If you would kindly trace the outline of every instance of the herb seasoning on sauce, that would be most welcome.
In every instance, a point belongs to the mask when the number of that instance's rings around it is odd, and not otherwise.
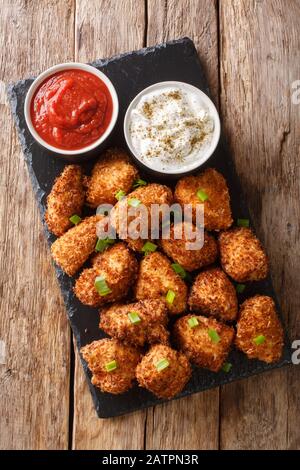
[[[44,141],[53,146],[61,149],[72,150],[80,149],[90,145],[100,138],[108,127],[111,120],[113,108],[112,98],[108,89],[104,82],[94,74],[82,70],[72,69],[56,73],[45,80],[38,88],[31,102],[31,120],[36,131]]]

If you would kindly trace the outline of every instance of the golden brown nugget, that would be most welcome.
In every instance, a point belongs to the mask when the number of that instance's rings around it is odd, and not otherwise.
[[[188,360],[184,355],[168,346],[160,344],[158,344],[151,347],[147,354],[142,359],[136,369],[136,377],[140,386],[146,388],[159,398],[171,399],[176,395],[181,392],[190,379],[191,375],[191,367]]]
[[[126,195],[131,190],[134,182],[138,177],[138,171],[130,162],[128,155],[123,150],[114,148],[106,151],[99,159],[93,168],[91,177],[86,179],[87,193],[86,201],[89,206],[95,208],[102,204],[110,204],[114,205],[117,202],[116,193],[123,190]]]
[[[224,271],[233,279],[238,282],[256,281],[265,279],[268,273],[268,258],[260,242],[251,229],[243,227],[237,227],[230,230],[223,232],[219,235],[219,244],[221,263]]]
[[[174,339],[180,350],[195,364],[199,367],[206,368],[214,372],[216,372],[220,370],[229,352],[235,333],[234,328],[217,321],[216,319],[191,314],[183,317],[176,321],[174,328]],[[192,321],[196,323],[196,326],[191,326]]]
[[[96,228],[97,222],[101,220],[104,217],[99,215],[86,218],[77,225],[70,229],[53,243],[51,247],[51,253],[54,260],[63,271],[70,276],[73,276],[82,266],[94,251],[97,240]]]
[[[229,192],[226,181],[222,174],[211,168],[210,168],[195,176],[185,176],[178,181],[176,186],[174,195],[177,202],[183,206],[185,204],[191,204],[193,208],[193,221],[195,224],[196,212],[196,208],[198,204],[204,204],[204,225],[207,230],[220,230],[229,228],[232,224],[233,221],[231,213]],[[209,197],[203,203],[197,194],[200,189]]]
[[[59,237],[67,231],[73,225],[69,218],[75,215],[80,216],[84,202],[85,194],[84,195],[82,168],[78,165],[67,165],[64,169],[60,176],[56,179],[51,191],[47,198],[47,209],[45,215],[45,220],[50,231],[55,235]]]
[[[82,347],[80,351],[89,368],[92,373],[92,384],[99,388],[104,392],[115,394],[122,394],[132,387],[135,377],[135,370],[141,356],[139,351],[131,346],[125,345],[118,340],[104,338]]]
[[[125,297],[136,278],[138,269],[138,264],[134,255],[122,241],[106,249],[103,253],[98,254],[92,259],[93,267],[82,271],[75,284],[74,291],[77,298],[84,304],[93,307],[98,307],[102,305],[120,300]],[[98,277],[103,278],[108,290],[101,295],[97,290],[95,286],[95,282]]]
[[[182,223],[178,223],[170,226],[170,238],[161,240],[160,244],[164,252],[177,263],[179,263],[185,270],[190,272],[207,266],[215,262],[218,255],[218,246],[216,240],[206,232],[204,234],[204,241],[202,249],[188,249],[186,245],[187,243],[191,243],[186,236],[188,227],[191,229],[192,233],[195,233],[196,227],[192,224],[188,222],[184,222]],[[183,235],[182,239],[175,239],[174,232],[178,228],[182,231]],[[196,243],[193,240],[192,243]]]
[[[250,359],[256,358],[267,363],[277,362],[281,358],[284,341],[284,335],[282,326],[276,312],[276,308],[273,299],[267,296],[257,295],[248,299],[241,305],[240,310],[239,319],[237,325],[237,333],[235,343],[237,348],[244,352]]]
[[[153,299],[162,299],[166,304],[170,314],[180,314],[186,309],[187,297],[187,287],[185,283],[178,274],[174,272],[170,262],[166,256],[158,252],[154,252],[145,256],[145,258],[141,261],[136,288],[136,297],[138,300]],[[168,295],[169,302],[166,300]]]
[[[207,315],[211,315],[225,321],[232,321],[236,319],[238,311],[238,302],[235,288],[226,275],[220,268],[210,268],[198,274],[192,287],[188,301],[189,306],[192,311],[198,311],[203,314]]]
[[[148,214],[148,233],[146,233],[150,239],[151,231],[151,218],[150,214],[152,204],[156,204],[160,205],[164,204],[171,205],[173,201],[173,195],[171,189],[166,186],[154,183],[138,188],[120,201],[115,205],[110,214],[111,225],[115,228],[116,232],[120,235],[120,218],[122,213],[126,217],[127,215],[127,226],[129,227],[131,222],[135,220],[139,215],[139,205],[143,205],[146,209]],[[146,241],[141,239],[131,240],[130,237],[126,240],[130,246],[130,248],[136,251],[141,251]],[[132,211],[132,201],[137,202],[136,210],[136,214],[131,215],[127,214],[129,210]]]
[[[147,342],[151,343],[159,343],[168,344],[169,338],[169,333],[166,328],[168,320],[165,302],[153,299],[127,304],[114,304],[106,309],[100,310],[100,322],[99,327],[105,331],[109,336],[114,337],[125,342],[133,345],[142,346]]]

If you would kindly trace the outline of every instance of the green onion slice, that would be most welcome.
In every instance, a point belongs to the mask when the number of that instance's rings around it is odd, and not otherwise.
[[[208,331],[208,334],[213,343],[218,343],[220,340],[221,339],[216,330],[210,328]]]
[[[126,196],[126,193],[122,190],[120,190],[116,192],[115,196],[118,201],[122,199]]]
[[[222,370],[227,373],[231,370],[232,366],[232,364],[228,362],[227,362],[223,364]]]
[[[128,201],[128,205],[130,205],[130,206],[135,208],[139,206],[141,203],[141,201],[139,199],[135,198],[129,198]]]
[[[82,220],[81,217],[75,214],[69,218],[70,222],[74,224],[75,225],[77,225]]]
[[[237,283],[236,288],[237,293],[241,293],[245,290],[246,286],[245,284],[238,284]]]
[[[169,366],[169,361],[165,358],[163,358],[159,360],[155,365],[156,368],[158,372],[160,372],[165,369]]]
[[[112,293],[112,291],[107,285],[105,278],[102,276],[97,276],[95,280],[95,287],[100,296],[105,296],[111,293]]]
[[[133,188],[137,188],[141,186],[146,186],[147,184],[147,182],[146,181],[141,179],[138,179],[134,182],[133,187]]]
[[[109,245],[111,245],[115,243],[115,241],[114,239],[106,238],[104,239],[98,239],[95,247],[95,251],[99,252],[103,252],[108,246]]]
[[[240,227],[249,227],[250,223],[249,219],[244,219],[241,218],[237,219],[237,225]]]
[[[157,247],[158,246],[153,243],[149,241],[147,241],[142,248],[142,250],[140,250],[146,254],[153,252],[155,252],[157,248]]]
[[[266,339],[264,335],[259,335],[253,339],[253,341],[256,345],[260,345],[264,343]]]
[[[175,263],[171,264],[172,267],[175,272],[176,273],[183,279],[185,279],[187,275],[186,271],[185,270],[181,265],[177,263]]]
[[[190,328],[194,328],[199,325],[199,323],[196,317],[192,317],[188,319],[188,324]]]
[[[116,361],[114,360],[105,364],[105,368],[107,372],[111,372],[117,369],[118,366]]]
[[[173,304],[174,300],[176,296],[176,293],[172,290],[168,290],[166,297],[166,299],[167,303],[172,304]]]
[[[207,200],[208,199],[208,195],[207,194],[203,189],[199,189],[196,194],[197,194],[198,199],[202,201],[203,202]]]
[[[128,317],[131,323],[133,324],[137,324],[141,322],[141,318],[139,316],[137,312],[136,312],[133,311],[128,313]]]

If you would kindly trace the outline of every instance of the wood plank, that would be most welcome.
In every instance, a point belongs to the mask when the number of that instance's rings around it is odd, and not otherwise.
[[[146,449],[218,449],[219,415],[219,390],[215,389],[161,406],[153,408],[148,414],[146,430]],[[218,103],[218,53],[217,14],[216,4],[210,0],[191,0],[187,2],[183,0],[149,0],[148,5],[148,22],[147,45],[152,45],[160,42],[185,36],[189,36],[194,41],[206,71],[214,98]]]
[[[34,198],[24,160],[20,149],[5,92],[5,86],[9,81],[35,74],[56,63],[72,59],[74,6],[72,1],[61,0],[37,2],[21,0],[16,1],[0,0],[0,39],[1,61],[0,104],[1,108],[0,161],[1,170],[0,175],[1,198],[0,203],[1,288],[0,303],[0,340],[6,344],[6,358],[1,360],[0,369],[1,402],[0,409],[0,449],[64,449],[68,447],[69,387],[69,357],[70,335],[65,311],[44,237],[39,213]]]
[[[144,2],[140,1],[141,8],[137,8],[136,0],[120,0],[116,2],[112,0],[77,0],[76,15],[76,48],[75,52],[76,60],[83,62],[99,58],[109,57],[124,51],[142,48],[143,42],[145,21]],[[99,420],[96,415],[88,388],[77,353],[76,360],[74,394],[74,420],[73,449],[142,449],[144,440],[144,425],[146,412],[139,412],[123,417],[106,420]]]
[[[258,233],[270,256],[272,274],[276,291],[289,325],[289,330],[292,338],[299,338],[300,310],[299,285],[299,270],[297,260],[300,249],[299,224],[300,171],[299,158],[299,139],[300,105],[292,104],[291,97],[292,82],[300,78],[300,27],[298,19],[300,14],[300,2],[291,0],[256,1],[242,0],[223,0],[220,5],[221,55],[221,108],[226,131],[250,206]],[[299,421],[300,401],[299,397],[300,381],[300,367],[274,372],[225,387],[222,394],[221,407],[221,449],[275,449],[300,448]]]

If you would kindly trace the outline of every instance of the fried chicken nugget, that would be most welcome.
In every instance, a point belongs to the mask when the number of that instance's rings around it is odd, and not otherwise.
[[[83,358],[87,363],[88,367],[92,373],[92,384],[99,388],[101,391],[114,394],[122,394],[131,388],[135,379],[135,369],[141,357],[140,352],[131,346],[126,345],[115,339],[109,339],[105,338],[91,343],[81,348],[80,352]]]
[[[238,311],[238,302],[235,288],[226,275],[220,268],[210,268],[198,274],[192,287],[188,301],[189,306],[192,311],[198,311],[203,314],[215,316],[221,320],[228,321],[232,321],[236,319]]]
[[[218,246],[216,240],[206,232],[204,234],[204,243],[202,249],[188,249],[186,245],[190,241],[194,243],[193,239],[188,239],[186,234],[190,233],[186,230],[190,229],[191,233],[195,233],[198,229],[192,224],[188,222],[181,222],[176,224],[172,224],[170,228],[170,238],[161,240],[160,244],[164,252],[177,263],[178,263],[187,271],[193,271],[209,265],[215,262],[218,255]],[[174,231],[178,229],[182,230],[183,236],[181,239],[175,239]]]
[[[45,215],[45,220],[50,231],[58,237],[65,233],[73,224],[70,220],[70,217],[74,215],[81,215],[82,207],[84,203],[85,193],[84,195],[82,168],[78,165],[67,165],[61,174],[56,179],[50,193],[47,198],[47,209]]]
[[[138,269],[138,264],[134,255],[122,241],[106,249],[103,253],[97,254],[92,261],[94,267],[84,269],[76,281],[74,291],[77,298],[84,304],[93,307],[98,307],[102,305],[120,300],[127,295],[130,288],[135,281]],[[108,290],[101,294],[96,290],[95,283],[97,277],[103,278]]]
[[[169,338],[169,333],[166,328],[168,319],[167,314],[167,310],[165,302],[153,299],[127,304],[114,304],[106,309],[103,309],[100,313],[100,322],[99,327],[105,331],[108,335],[133,345],[142,346],[147,342],[151,343],[159,343],[168,344]]]
[[[181,353],[165,345],[158,344],[151,347],[147,354],[142,358],[141,362],[137,365],[136,372],[136,377],[140,386],[146,388],[159,398],[171,399],[176,395],[181,392],[191,377],[191,367],[187,358]]]
[[[51,247],[51,253],[54,260],[68,276],[73,276],[82,266],[94,251],[97,240],[96,228],[97,222],[104,218],[104,216],[99,215],[89,217],[70,229],[53,243]]]
[[[130,162],[128,155],[123,150],[114,148],[106,151],[99,159],[93,168],[92,173],[90,178],[86,178],[87,194],[86,200],[88,205],[95,208],[104,203],[113,205],[117,202],[116,193],[121,190],[127,194],[132,188],[134,182],[138,177],[138,171]]]
[[[174,339],[180,350],[195,364],[199,367],[206,368],[214,372],[216,372],[220,370],[229,352],[235,333],[234,328],[217,321],[216,319],[191,314],[180,318],[174,325]]]
[[[255,281],[265,279],[268,273],[268,259],[264,250],[260,242],[254,234],[251,229],[244,227],[237,227],[224,232],[219,235],[219,243],[221,262],[224,271],[233,279],[238,282]]]
[[[145,256],[145,257],[141,262],[136,288],[136,297],[138,300],[153,299],[161,299],[166,303],[169,313],[173,315],[182,313],[186,309],[187,295],[187,287],[185,283],[178,274],[174,272],[170,262],[166,256],[158,252],[154,252]],[[169,292],[169,303],[166,298]]]
[[[241,305],[240,310],[239,319],[237,323],[237,333],[235,343],[237,348],[244,352],[250,359],[256,358],[267,363],[277,362],[281,358],[284,341],[284,335],[282,326],[276,312],[275,304],[272,298],[262,295],[257,295],[248,299]]]
[[[220,230],[229,228],[232,224],[233,221],[231,213],[229,192],[226,181],[222,174],[211,168],[210,168],[195,176],[185,176],[178,181],[176,186],[174,195],[177,202],[183,206],[185,204],[191,204],[193,207],[193,221],[195,224],[196,212],[196,206],[199,204],[204,204],[204,225],[207,230]],[[200,189],[209,197],[203,202],[198,198],[197,194]]]

